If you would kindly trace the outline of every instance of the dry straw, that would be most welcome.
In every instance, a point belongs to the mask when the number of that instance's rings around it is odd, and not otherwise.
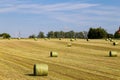
[[[110,51],[109,53],[109,57],[117,57],[117,52],[115,51]]]
[[[48,65],[46,64],[34,64],[34,66],[33,71],[35,76],[47,76],[48,74]]]
[[[50,57],[58,57],[58,53],[53,51],[50,52]]]

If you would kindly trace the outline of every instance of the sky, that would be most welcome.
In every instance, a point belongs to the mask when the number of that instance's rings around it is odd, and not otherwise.
[[[88,31],[90,27],[95,28],[101,27],[103,28],[109,33],[115,34],[114,33],[117,29],[118,31],[118,29],[120,25],[120,0],[0,0],[0,33],[1,33],[5,32],[10,34],[13,37],[18,37],[20,32],[20,36],[23,37],[27,37],[32,34],[39,35],[37,34],[41,31],[45,33],[46,34],[50,31],[68,31],[73,30],[77,32],[84,31]]]

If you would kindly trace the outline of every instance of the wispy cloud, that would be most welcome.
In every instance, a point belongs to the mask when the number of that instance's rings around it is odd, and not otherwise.
[[[32,10],[30,11],[33,12],[31,11],[36,12],[38,11],[39,13],[39,11],[43,12],[41,11],[45,12],[44,11],[49,12],[53,11],[51,12],[56,11],[62,11],[75,10],[87,8],[91,7],[98,6],[98,4],[94,4],[82,3],[65,3],[51,4],[45,5],[41,4],[43,5],[39,4],[28,4],[20,3],[18,4],[17,0],[14,0],[14,3],[5,3],[6,2],[8,1],[4,1],[4,3],[3,2],[0,2],[1,5],[2,3],[2,8],[0,8],[0,12],[4,12],[4,8],[6,13],[7,12],[15,10],[19,11],[19,9],[22,13],[22,9],[24,11],[25,9],[27,13],[28,10]]]
[[[0,3],[0,13],[8,13],[10,12],[17,13],[36,14],[40,14],[40,15],[44,14],[48,16],[49,17],[54,20],[58,20],[64,22],[78,24],[92,24],[103,23],[103,21],[107,23],[107,22],[109,23],[113,21],[114,22],[118,23],[120,20],[120,13],[119,15],[120,11],[119,8],[114,6],[110,6],[99,4],[83,3],[71,3],[69,2],[65,3],[49,4],[42,4],[34,3],[34,4],[32,3],[28,4],[24,1],[26,0],[19,1],[21,0],[12,0],[11,2],[8,0],[1,0]]]

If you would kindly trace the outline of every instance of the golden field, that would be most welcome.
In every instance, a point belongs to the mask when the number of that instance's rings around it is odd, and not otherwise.
[[[105,39],[97,40],[91,40],[87,42],[85,39],[78,39],[72,42],[72,47],[67,47],[67,44],[71,42],[70,41],[69,39],[64,39],[60,40],[56,39],[45,40],[43,39],[39,39],[36,41],[32,39],[23,39],[19,40],[15,39],[10,39],[12,40],[0,40],[0,80],[120,80],[120,44],[119,44],[115,46],[112,45],[112,42],[108,41],[103,40]],[[33,73],[33,65],[36,64],[40,64],[38,63],[43,63],[48,64],[49,68],[48,76],[34,76]],[[110,50],[119,52],[117,57],[107,57],[109,56],[109,52]],[[50,57],[49,52],[52,51],[58,52],[58,57]],[[118,42],[120,41],[118,40],[117,40]]]

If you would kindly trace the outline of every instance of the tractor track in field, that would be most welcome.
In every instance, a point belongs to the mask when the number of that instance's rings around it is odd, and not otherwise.
[[[49,80],[116,80],[120,79],[119,74],[120,69],[119,66],[119,61],[116,62],[116,59],[117,61],[119,57],[110,59],[111,58],[105,57],[104,57],[101,55],[94,53],[95,54],[82,51],[84,52],[81,54],[80,55],[79,51],[75,51],[79,48],[84,49],[82,50],[86,49],[84,48],[91,49],[95,52],[96,47],[98,51],[102,50],[105,52],[104,48],[105,48],[104,44],[98,46],[94,44],[93,45],[85,43],[85,44],[80,43],[72,42],[73,46],[73,50],[72,48],[66,48],[65,45],[67,45],[67,42],[51,41],[47,41],[49,42],[44,44],[46,45],[44,45],[39,42],[29,41],[30,42],[24,41],[17,41],[14,45],[10,42],[9,44],[9,42],[4,45],[0,44],[1,45],[0,50],[3,50],[1,51],[0,52],[0,57],[1,57],[0,61],[6,65],[7,65],[7,63],[10,68],[15,70],[15,73],[18,73],[18,76],[22,76],[28,80],[35,79],[26,74],[31,74],[33,69],[33,65],[37,63],[43,63],[48,64],[49,68],[49,74],[51,75],[48,75],[47,79],[43,77],[43,78],[40,79],[44,80],[44,79]],[[51,50],[49,49],[53,49],[56,47],[55,51],[56,50],[60,51],[62,53],[61,57],[55,58],[48,58],[48,57],[47,51]],[[107,50],[111,49],[116,50],[118,51],[118,47],[109,47],[107,44]],[[39,48],[42,49],[41,53],[39,53]],[[60,47],[64,46],[64,49],[60,48]],[[44,50],[46,50],[45,55],[43,55],[44,54]],[[39,79],[38,77],[36,80],[40,80]],[[60,46],[55,46],[53,45],[58,45]],[[66,56],[65,56],[62,54],[66,54]],[[27,78],[24,76],[28,76],[28,78]],[[39,55],[39,54],[43,54],[40,56]],[[26,47],[28,46],[32,46],[30,47]],[[74,55],[71,53],[75,53]],[[58,61],[54,61],[57,60],[58,58]],[[16,47],[13,47],[15,46],[16,44]],[[30,52],[31,50],[32,52],[32,53]],[[45,57],[43,56],[47,56],[47,57]],[[80,61],[80,62],[78,61],[79,59]],[[56,77],[53,76],[56,75]],[[33,46],[30,45],[35,45]],[[32,47],[33,47],[33,49],[31,48]],[[25,43],[25,47],[24,45]],[[73,58],[73,62],[72,60]],[[20,44],[22,45],[19,45]],[[91,54],[93,55],[90,55]],[[89,61],[86,61],[87,60]],[[69,62],[70,61],[72,62]],[[101,63],[98,63],[99,62]]]
[[[96,49],[97,46],[97,50],[106,50],[104,51],[109,50],[114,50],[119,51],[119,48],[116,48],[117,46],[110,45],[114,47],[110,48],[112,47],[106,47],[106,43],[105,46],[103,43],[102,46],[97,45],[97,42],[96,44],[92,44],[91,46],[91,43],[87,44],[88,43],[80,43],[70,42],[74,45],[72,46],[79,47],[87,48],[92,49]],[[63,42],[57,41],[53,41],[51,42],[62,44],[67,45],[68,42]],[[108,44],[109,44],[109,43],[108,42]],[[103,47],[103,45],[104,45],[104,46]]]
[[[49,63],[45,61],[45,62],[44,61],[34,60],[34,59],[23,58],[24,57],[16,56],[16,55],[9,55],[9,54],[6,54],[6,55],[2,56],[3,59],[4,59],[4,61],[6,61],[6,65],[8,62],[13,63],[15,65],[16,64],[17,66],[22,68],[22,67],[25,67],[27,69],[28,68],[28,69],[32,69],[34,63],[38,62],[37,63],[41,63],[42,62],[43,63],[43,62],[49,65],[53,65],[53,63]],[[76,78],[77,77],[71,76],[70,74],[69,76],[67,75],[66,76],[70,77],[70,78],[76,79],[76,80],[80,78]],[[49,70],[55,72],[55,73],[59,74],[60,72],[54,70],[55,69]],[[17,68],[12,65],[11,65],[13,68]],[[60,74],[65,76],[65,74]],[[59,67],[60,65],[57,65]],[[63,65],[62,68],[63,68]],[[31,61],[32,61],[32,62]],[[30,62],[31,62],[31,63]],[[55,65],[56,65],[56,64]],[[18,69],[19,69],[19,68]]]
[[[96,73],[96,74],[90,72],[83,69],[84,70],[80,69],[76,68],[76,67],[64,65],[51,62],[48,61],[38,60],[26,58],[14,55],[10,55],[5,53],[4,55],[6,56],[2,57],[4,59],[8,61],[14,62],[16,64],[21,65],[25,67],[31,69],[29,68],[33,68],[31,67],[34,63],[39,62],[39,63],[43,62],[49,65],[53,65],[59,68],[56,69],[60,68],[58,69],[63,69],[61,68],[66,69],[67,69],[75,71],[79,71],[78,72],[80,71],[80,73],[88,74],[95,75],[100,77],[100,76],[105,78],[109,78],[109,80],[114,80],[112,78],[99,74]],[[80,80],[78,79],[83,80],[85,79],[81,79],[79,78],[81,77],[76,78],[78,77],[70,75],[69,74],[63,73],[62,72],[58,70],[50,69],[50,71],[52,71],[58,74],[59,74],[70,77],[71,78],[78,80]],[[78,76],[80,75],[79,73]],[[101,73],[103,73],[102,71]],[[30,63],[31,62],[33,63]]]

